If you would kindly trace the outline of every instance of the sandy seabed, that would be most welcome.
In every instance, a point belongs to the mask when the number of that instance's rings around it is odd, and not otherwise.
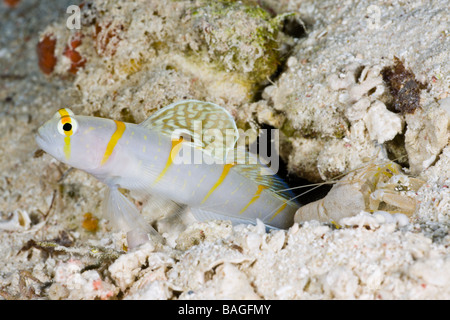
[[[66,28],[68,1],[19,1],[14,8],[4,0],[0,6],[0,219],[0,296],[6,299],[450,299],[450,149],[448,145],[450,104],[449,95],[450,10],[448,1],[257,1],[263,8],[255,11],[256,1],[231,2],[219,1],[216,6],[206,1],[91,1],[84,5],[80,34]],[[149,243],[128,252],[125,233],[111,231],[108,221],[99,218],[104,186],[83,172],[70,169],[39,150],[33,138],[37,128],[63,106],[70,106],[75,112],[139,123],[159,108],[186,97],[216,102],[229,110],[243,128],[267,125],[281,130],[280,153],[290,173],[317,183],[363,166],[367,159],[387,160],[401,157],[408,174],[424,182],[410,197],[416,205],[405,220],[361,210],[351,215],[341,207],[342,219],[332,223],[313,220],[296,223],[289,229],[267,232],[262,224],[233,226],[227,221],[192,222],[187,214],[173,225],[169,219],[159,221],[158,229],[167,239],[167,245]],[[406,97],[395,94],[395,85],[387,79],[386,72],[400,65],[404,67],[403,74],[413,86]],[[38,68],[37,44],[55,40],[45,67]],[[143,213],[155,219],[165,215],[156,207],[143,203]],[[272,18],[290,12],[297,14],[285,17],[284,25],[277,25]]]

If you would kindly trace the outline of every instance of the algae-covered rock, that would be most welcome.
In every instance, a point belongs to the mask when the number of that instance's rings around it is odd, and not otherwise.
[[[50,26],[41,33],[40,48],[51,38],[53,46],[40,57],[43,72],[64,76],[75,74],[74,82],[80,97],[79,103],[87,113],[104,115],[125,119],[124,112],[134,121],[141,121],[153,111],[174,101],[186,98],[195,98],[237,105],[251,100],[257,90],[277,69],[282,58],[281,40],[284,36],[280,30],[282,19],[270,16],[268,12],[257,6],[236,1],[141,1],[129,2],[96,0],[82,7],[81,29],[69,31],[64,22]],[[51,61],[52,68],[47,67]]]
[[[280,58],[279,45],[277,38],[280,26],[276,19],[272,19],[266,11],[257,6],[246,5],[241,2],[229,1],[209,1],[207,5],[203,4],[190,10],[191,14],[191,20],[189,24],[194,27],[192,35],[197,43],[197,48],[191,46],[193,52],[204,51],[203,59],[215,65],[220,69],[230,72],[238,72],[250,81],[257,83],[265,80],[276,71]]]

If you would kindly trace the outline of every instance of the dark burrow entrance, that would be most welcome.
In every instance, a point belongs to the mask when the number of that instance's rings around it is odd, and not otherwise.
[[[258,154],[261,149],[264,150],[263,154],[259,154],[263,158],[265,154],[270,158],[276,157],[279,162],[278,166],[273,166],[278,168],[276,174],[285,181],[289,188],[296,188],[292,190],[299,203],[303,205],[323,198],[328,193],[332,186],[332,184],[328,184],[312,186],[308,185],[315,184],[294,174],[289,172],[288,169],[287,163],[280,158],[276,150],[273,150],[274,144],[270,142],[272,141],[275,128],[269,125],[261,125],[261,134],[253,145],[251,150],[258,150]],[[264,146],[260,145],[264,142]],[[257,149],[253,146],[256,145]]]

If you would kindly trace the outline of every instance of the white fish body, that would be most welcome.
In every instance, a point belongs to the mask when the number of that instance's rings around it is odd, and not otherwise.
[[[236,151],[235,144],[239,134],[233,119],[226,110],[214,104],[195,100],[186,100],[168,106],[158,111],[140,125],[102,118],[74,115],[70,109],[60,109],[53,118],[40,127],[36,136],[36,141],[42,149],[61,161],[91,174],[108,186],[105,199],[106,217],[118,228],[124,231],[140,230],[156,233],[145,221],[134,206],[117,188],[122,188],[158,196],[189,206],[195,217],[200,220],[213,219],[227,219],[234,222],[255,223],[257,218],[266,224],[278,228],[288,228],[293,222],[293,216],[299,206],[295,201],[291,201],[288,194],[276,192],[287,187],[276,175],[261,175],[262,165],[242,163],[245,152]],[[227,132],[226,138],[218,139],[218,135],[224,137]]]

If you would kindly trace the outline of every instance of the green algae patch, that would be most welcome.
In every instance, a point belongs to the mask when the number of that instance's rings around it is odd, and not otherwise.
[[[190,9],[191,15],[190,24],[200,42],[197,50],[190,48],[194,52],[201,55],[203,60],[212,64],[221,71],[241,73],[249,82],[256,83],[264,81],[276,71],[280,63],[280,56],[278,36],[280,29],[280,23],[276,18],[272,18],[265,10],[259,7],[247,5],[240,2],[228,1],[219,1],[215,2],[203,2],[197,7]]]

